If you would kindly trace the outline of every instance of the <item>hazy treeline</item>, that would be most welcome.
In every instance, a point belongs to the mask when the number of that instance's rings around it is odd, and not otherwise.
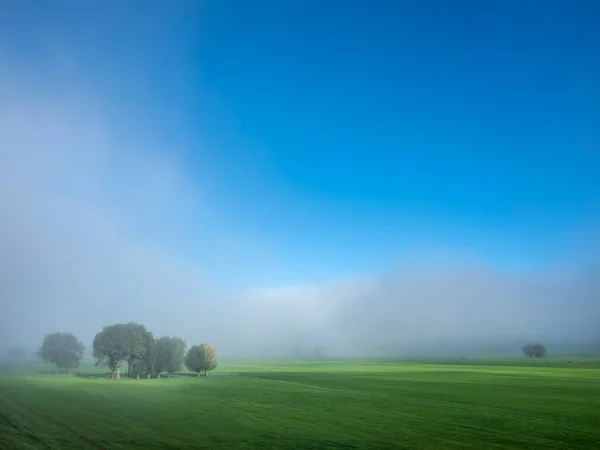
[[[180,371],[183,365],[198,375],[202,374],[206,375],[217,366],[215,347],[208,344],[195,345],[188,349],[184,339],[172,336],[155,337],[144,325],[132,322],[104,326],[102,330],[96,334],[91,347],[96,366],[109,368],[112,378],[120,379],[122,364],[127,362],[127,377],[136,377],[145,376],[149,378],[166,372],[167,376]],[[46,335],[37,353],[43,361],[56,365],[57,369],[70,370],[78,367],[83,356],[85,347],[73,334],[64,332],[55,332]],[[16,359],[19,350],[13,350]]]
[[[180,371],[183,365],[198,375],[203,374],[207,376],[209,371],[217,367],[215,347],[208,344],[195,345],[188,349],[185,340],[179,337],[165,336],[157,338],[143,325],[130,322],[123,324],[117,324],[106,326],[95,336],[92,347],[92,353],[96,366],[110,368],[111,378],[120,378],[122,365],[127,362],[127,377],[160,377],[160,373],[172,374]],[[72,333],[55,332],[46,335],[42,344],[36,353],[29,355],[23,346],[13,346],[0,361],[5,364],[15,365],[34,361],[34,357],[56,366],[58,370],[68,370],[77,368],[83,358],[85,347]],[[323,359],[323,347],[317,346],[309,349],[293,346],[285,357],[295,359]],[[547,347],[541,343],[527,343],[521,347],[523,354],[530,358],[541,358],[547,355]],[[384,357],[395,359],[400,357],[397,346],[391,344],[386,347],[373,347],[371,357],[376,358]],[[421,352],[410,356],[427,358],[435,356],[424,347]],[[491,351],[486,356],[506,356],[507,352],[497,352]],[[461,360],[469,353],[461,352]],[[444,353],[438,350],[438,357]],[[581,354],[575,351],[570,354]],[[468,350],[468,345],[462,350]]]

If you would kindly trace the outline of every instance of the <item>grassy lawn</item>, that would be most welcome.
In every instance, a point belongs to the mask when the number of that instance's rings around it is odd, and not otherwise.
[[[35,369],[26,374],[7,374],[0,376],[0,448],[108,448],[112,449],[151,448],[294,449],[423,448],[558,448],[596,448],[600,439],[600,365],[568,363],[582,358],[530,362],[523,359],[444,361],[355,361],[252,363],[224,364],[207,378],[182,375],[171,379],[107,380],[102,378],[47,374]]]

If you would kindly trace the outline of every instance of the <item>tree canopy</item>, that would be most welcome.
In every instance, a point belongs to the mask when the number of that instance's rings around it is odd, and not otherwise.
[[[217,367],[216,351],[212,345],[206,344],[202,344],[200,345],[191,347],[188,352],[185,359],[185,364],[188,369],[194,372],[199,376],[202,371],[206,377],[208,375],[208,371],[212,370]]]
[[[139,361],[139,369],[138,373],[144,371],[150,376],[157,372],[156,364],[157,360],[157,352],[158,348],[157,341],[153,336],[152,333],[149,333],[148,338],[147,347],[147,351],[146,356],[144,360]],[[141,369],[143,365],[143,370]]]
[[[170,374],[177,372],[181,369],[186,353],[186,344],[183,339],[175,337],[163,336],[156,341],[156,371],[160,373],[164,371]]]
[[[128,361],[128,375],[131,375],[131,370],[134,363],[140,361],[146,360],[148,354],[148,350],[154,341],[152,334],[143,325],[132,322],[124,324],[117,324],[104,327],[102,331],[97,334],[94,340],[93,349],[93,355],[97,360],[97,365],[107,365],[118,379],[120,375],[120,368],[123,361]]]
[[[102,366],[108,366],[112,373],[116,374],[116,378],[119,378],[120,368],[123,361],[128,355],[128,350],[125,344],[125,324],[114,324],[116,325],[105,326],[102,331],[96,334],[93,343],[93,355],[97,360],[96,364]]]
[[[85,347],[73,334],[64,332],[56,332],[46,335],[41,346],[38,351],[38,355],[44,361],[56,365],[57,368],[66,370],[78,367],[84,351]]]
[[[128,322],[125,326],[124,342],[127,350],[127,354],[126,359],[128,363],[128,376],[131,376],[131,368],[133,363],[146,360],[154,340],[152,333],[148,331],[144,325],[139,324],[132,322]]]

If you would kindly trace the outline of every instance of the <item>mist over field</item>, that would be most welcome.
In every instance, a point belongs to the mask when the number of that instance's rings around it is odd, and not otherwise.
[[[57,330],[74,332],[89,347],[95,333],[108,323],[132,321],[143,323],[156,334],[180,335],[190,342],[211,341],[224,356],[279,356],[293,353],[308,354],[317,346],[328,356],[358,356],[433,352],[455,354],[492,351],[517,352],[522,341],[538,339],[585,350],[597,349],[600,336],[597,320],[600,309],[600,273],[591,251],[563,262],[558,254],[552,269],[514,270],[496,267],[459,252],[445,253],[442,247],[432,257],[419,259],[418,248],[384,273],[320,282],[309,280],[291,286],[238,285],[240,274],[252,268],[254,246],[236,241],[233,250],[226,226],[220,222],[205,194],[211,180],[193,180],[176,153],[158,151],[148,130],[137,130],[133,119],[121,116],[117,105],[104,101],[94,89],[72,78],[64,68],[24,77],[24,65],[4,54],[0,87],[0,290],[4,313],[0,317],[2,347],[19,344],[35,350],[44,334]],[[178,258],[174,242],[184,222],[187,229],[197,229],[199,245],[197,262]],[[211,280],[216,269],[220,276]]]
[[[481,448],[530,449],[590,449],[600,441],[600,77],[600,2],[562,2],[426,2],[211,1],[0,1],[0,449],[292,448],[296,449]]]

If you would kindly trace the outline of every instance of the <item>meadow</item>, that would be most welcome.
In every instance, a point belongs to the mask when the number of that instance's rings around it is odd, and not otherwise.
[[[514,359],[425,361],[287,361],[256,363],[223,364],[206,378],[182,374],[169,379],[105,380],[90,367],[81,367],[82,376],[52,374],[49,366],[0,375],[0,449],[69,449],[202,448],[213,449],[438,449],[547,448],[597,448],[600,438],[600,365],[570,363],[564,359],[533,361]]]

